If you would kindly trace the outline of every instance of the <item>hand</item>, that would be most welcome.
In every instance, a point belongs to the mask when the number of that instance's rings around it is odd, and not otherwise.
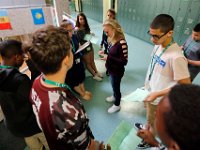
[[[149,129],[142,129],[137,132],[137,136],[139,136],[141,138],[147,143],[153,146],[156,146],[156,148],[159,144],[159,142],[158,142],[150,131]]]
[[[109,144],[105,145],[103,144],[105,143],[101,142],[99,148],[99,150],[111,150],[111,146]],[[106,146],[106,147],[105,148],[105,146]]]
[[[109,144],[105,145],[104,144],[103,142],[99,143],[98,141],[91,139],[90,146],[89,144],[88,150],[111,150],[111,146]]]
[[[159,92],[152,92],[145,98],[144,102],[152,102],[159,96],[158,93]]]
[[[151,93],[145,98],[144,102],[144,106],[146,109],[146,105],[148,102],[152,102],[158,97],[158,93],[157,92],[153,92]]]

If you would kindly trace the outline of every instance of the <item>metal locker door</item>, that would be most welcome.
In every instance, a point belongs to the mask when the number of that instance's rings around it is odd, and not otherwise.
[[[189,3],[191,1],[187,0],[182,0],[180,3],[179,7],[176,9],[178,9],[177,16],[175,19],[175,24],[174,33],[174,37],[177,42],[180,43],[180,36],[181,36],[185,21],[186,14],[188,9]]]
[[[190,36],[194,27],[197,23],[200,23],[196,21],[198,20],[200,13],[200,1],[198,0],[193,0],[190,6],[189,7],[187,15],[185,19],[185,24],[183,28],[183,32],[181,32],[181,34],[179,42],[182,44],[183,44],[183,43],[188,37],[189,36]]]

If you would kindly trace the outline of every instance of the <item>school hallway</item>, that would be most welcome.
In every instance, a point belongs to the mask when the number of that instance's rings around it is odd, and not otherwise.
[[[112,133],[116,131],[116,127],[120,125],[123,121],[127,122],[132,125],[137,122],[145,123],[146,119],[145,114],[145,110],[142,102],[125,102],[121,101],[121,107],[122,105],[121,111],[113,114],[108,114],[107,110],[112,104],[105,101],[106,97],[111,96],[112,94],[112,90],[110,82],[109,77],[105,75],[105,70],[104,61],[100,60],[100,59],[97,53],[98,52],[102,34],[102,24],[98,22],[91,19],[88,19],[92,34],[93,33],[99,37],[98,44],[94,45],[95,51],[96,65],[100,72],[104,74],[104,78],[102,82],[95,81],[87,71],[87,77],[85,81],[86,89],[92,92],[93,96],[92,101],[87,101],[81,100],[84,104],[87,113],[90,120],[90,126],[96,139],[102,141],[108,141],[109,137],[111,137]],[[127,34],[125,35],[128,45],[128,63],[126,67],[125,75],[122,79],[121,86],[121,90],[122,96],[129,94],[138,88],[144,86],[144,82],[146,74],[147,69],[150,62],[150,57],[153,47],[152,43],[148,43],[132,36]],[[200,75],[198,75],[193,82],[195,84],[200,84]],[[137,142],[138,138],[135,136],[133,136]],[[150,35],[149,40],[150,42]]]

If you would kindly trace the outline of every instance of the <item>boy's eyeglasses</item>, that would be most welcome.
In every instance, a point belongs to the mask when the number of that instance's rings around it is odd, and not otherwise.
[[[169,32],[167,32],[160,36],[158,35],[154,35],[150,34],[150,31],[148,31],[147,34],[148,34],[153,38],[156,40],[159,40],[160,39],[168,33]]]

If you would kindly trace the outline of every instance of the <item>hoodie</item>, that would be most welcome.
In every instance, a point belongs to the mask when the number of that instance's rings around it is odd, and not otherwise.
[[[1,69],[0,67],[0,104],[4,115],[5,121],[7,128],[11,131],[13,135],[20,137],[28,137],[41,132],[37,124],[35,116],[33,112],[32,106],[30,102],[29,101],[29,95],[31,87],[31,82],[27,75],[21,73],[16,69],[13,68],[9,69]]]

